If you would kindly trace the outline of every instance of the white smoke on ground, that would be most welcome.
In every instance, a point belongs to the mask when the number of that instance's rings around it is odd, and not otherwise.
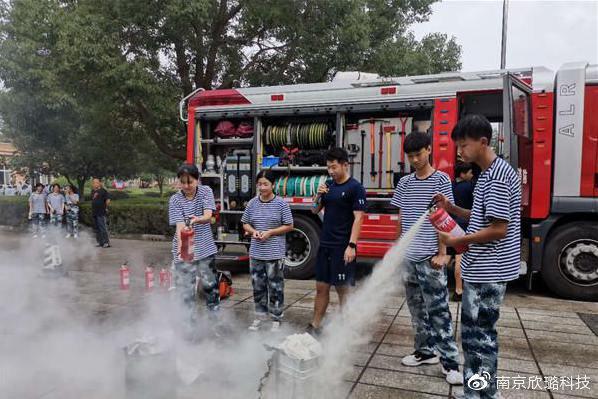
[[[321,387],[328,387],[326,392],[341,391],[330,389],[331,382],[336,381],[339,385],[352,370],[354,351],[357,346],[369,343],[373,333],[376,321],[389,297],[399,294],[403,289],[403,278],[401,266],[406,252],[427,216],[425,213],[409,231],[405,233],[375,266],[372,273],[349,297],[342,313],[338,312],[333,315],[329,323],[325,328],[322,340],[323,351],[320,374],[322,379],[319,383]]]
[[[109,271],[89,266],[98,263],[97,255],[111,257],[111,250],[95,249],[90,239],[82,237],[77,241],[56,239],[70,273],[69,277],[51,278],[41,276],[43,241],[23,235],[18,238],[2,239],[0,246],[0,399],[19,399],[31,397],[49,399],[117,399],[126,397],[125,374],[127,363],[123,348],[135,340],[151,338],[172,345],[176,362],[160,364],[164,372],[140,377],[150,388],[173,383],[180,399],[202,397],[256,398],[260,379],[267,369],[266,363],[271,354],[265,348],[263,343],[274,344],[291,331],[287,330],[276,336],[267,332],[251,333],[246,329],[252,316],[248,310],[238,314],[234,310],[222,308],[218,325],[225,326],[228,332],[217,337],[213,320],[207,317],[200,302],[200,316],[195,329],[199,341],[189,342],[184,339],[185,312],[175,292],[161,291],[157,286],[150,295],[142,287],[144,254],[128,252],[132,272],[132,285],[130,291],[119,291],[118,260]],[[172,367],[176,368],[176,380],[168,379]]]
[[[3,239],[0,245],[0,398],[12,399],[34,397],[69,399],[117,399],[126,397],[125,370],[128,365],[122,348],[138,339],[157,339],[172,345],[176,362],[164,361],[164,373],[150,373],[140,378],[150,387],[174,383],[179,399],[202,397],[256,398],[261,376],[267,371],[267,360],[271,355],[263,345],[277,345],[286,335],[294,332],[288,326],[278,335],[248,332],[247,327],[252,318],[250,310],[221,309],[219,324],[229,331],[215,336],[214,323],[202,309],[195,331],[200,340],[191,343],[184,339],[185,311],[173,292],[168,293],[155,288],[153,294],[146,293],[143,288],[143,268],[148,262],[145,254],[132,251],[127,252],[132,275],[132,282],[130,291],[118,291],[118,269],[123,259],[115,260],[112,270],[99,270],[97,255],[110,256],[110,250],[94,249],[90,237],[81,237],[77,242],[57,238],[65,263],[71,272],[70,277],[53,279],[40,276],[44,244],[25,235],[8,243]],[[317,375],[323,379],[317,390],[329,397],[335,393],[334,382],[340,384],[352,368],[353,347],[369,342],[371,328],[388,297],[399,292],[402,286],[399,268],[405,252],[423,221],[424,217],[389,251],[373,272],[349,298],[344,314],[334,314],[326,328],[322,342],[324,350],[322,368]],[[176,367],[176,380],[171,380],[169,370]]]

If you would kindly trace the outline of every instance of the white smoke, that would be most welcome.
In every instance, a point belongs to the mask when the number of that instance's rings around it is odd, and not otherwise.
[[[403,291],[403,278],[401,266],[406,252],[427,216],[423,214],[413,227],[387,251],[383,259],[376,264],[371,275],[362,283],[358,289],[351,293],[342,312],[334,314],[329,323],[325,328],[322,343],[324,350],[322,358],[321,375],[323,380],[319,383],[323,387],[330,386],[330,381],[336,381],[339,385],[346,376],[351,373],[356,347],[368,343],[374,333],[374,327],[388,298]]]
[[[3,241],[0,247],[0,399],[35,397],[70,399],[117,399],[126,397],[125,372],[127,365],[123,348],[138,339],[157,339],[172,345],[176,362],[163,362],[164,374],[148,374],[145,382],[150,386],[175,383],[179,398],[206,397],[257,398],[261,378],[267,370],[267,361],[272,354],[263,345],[275,345],[292,332],[289,325],[283,324],[284,331],[277,336],[264,332],[254,333],[246,330],[251,317],[248,310],[221,309],[219,327],[226,327],[227,332],[216,338],[214,322],[202,310],[197,329],[198,342],[189,342],[184,339],[185,312],[175,294],[161,291],[157,286],[150,295],[143,292],[143,268],[147,260],[144,253],[128,253],[131,270],[131,291],[114,291],[119,284],[118,271],[123,259],[115,259],[112,270],[99,270],[91,265],[98,263],[97,254],[113,259],[112,251],[93,249],[91,238],[83,233],[78,241],[55,238],[71,276],[64,278],[41,277],[43,243],[28,236]],[[399,268],[405,251],[422,222],[423,217],[386,255],[373,272],[349,298],[343,314],[334,314],[326,328],[322,343],[324,351],[319,392],[332,396],[334,382],[340,384],[352,368],[352,348],[367,342],[373,332],[371,328],[389,296],[398,293],[402,286]]]

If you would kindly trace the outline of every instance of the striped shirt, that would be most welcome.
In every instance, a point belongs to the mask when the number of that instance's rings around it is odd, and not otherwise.
[[[276,195],[271,201],[263,202],[258,196],[249,201],[241,219],[242,223],[251,225],[256,230],[260,232],[277,228],[283,225],[289,225],[293,224],[293,219],[290,207],[286,202]],[[286,253],[286,239],[284,234],[270,237],[267,241],[262,241],[252,238],[249,254],[251,258],[262,260],[276,260],[284,258]]]
[[[47,201],[48,203],[52,208],[55,213],[61,215],[63,214],[65,199],[63,195],[62,194],[50,193],[47,197]]]
[[[463,256],[461,266],[463,280],[472,283],[487,283],[511,281],[518,278],[520,265],[520,248],[521,186],[519,178],[515,171],[506,161],[497,157],[488,169],[482,172],[476,184],[474,191],[474,201],[468,228],[467,234],[476,233],[482,229],[490,226],[490,221],[496,219],[508,222],[507,235],[503,239],[482,244],[470,244],[469,249]]]
[[[46,194],[42,193],[33,192],[30,197],[31,207],[31,212],[34,213],[46,214],[47,213],[46,204]]]
[[[182,191],[180,191],[172,195],[169,202],[169,224],[174,226],[178,223],[184,223],[185,219],[193,216],[202,217],[205,209],[215,211],[216,207],[212,190],[208,186],[198,185],[194,199],[187,199]],[[210,223],[204,224],[194,224],[194,260],[204,259],[217,253],[217,251]],[[176,233],[173,239],[172,251],[175,260],[178,260],[178,239]]]
[[[415,172],[401,178],[395,190],[390,204],[400,209],[400,215],[401,231],[402,235],[406,234],[409,229],[414,225],[423,214],[427,212],[428,206],[435,194],[442,193],[453,203],[452,185],[449,177],[446,173],[439,171],[435,171],[430,176],[425,179],[421,179],[417,178]],[[438,234],[427,217],[421,228],[409,247],[406,254],[406,258],[411,261],[416,262],[422,261],[430,258],[438,253]]]

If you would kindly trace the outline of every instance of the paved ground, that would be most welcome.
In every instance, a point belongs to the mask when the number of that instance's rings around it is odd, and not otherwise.
[[[563,300],[554,297],[540,288],[530,294],[519,284],[514,284],[508,291],[499,322],[499,338],[500,344],[499,373],[506,388],[502,392],[504,398],[598,398],[598,337],[587,324],[598,319],[598,304]],[[94,249],[83,239],[78,244],[65,244],[64,257],[70,269],[68,285],[52,280],[40,280],[45,293],[48,286],[62,286],[47,295],[67,313],[64,330],[68,329],[69,317],[84,320],[101,335],[109,324],[112,329],[129,323],[147,313],[153,298],[160,297],[160,292],[148,293],[143,286],[143,266],[152,263],[159,267],[168,263],[169,243],[113,239],[113,249]],[[357,349],[353,369],[342,389],[352,398],[447,398],[453,393],[442,377],[438,366],[407,368],[400,364],[401,357],[412,352],[413,335],[411,331],[409,313],[403,296],[388,297],[383,313],[372,327],[370,343]],[[27,270],[33,270],[37,243],[31,247],[22,236],[11,233],[0,233],[0,311],[0,336],[6,344],[19,335],[20,315],[11,314],[3,321],[3,311],[31,305],[24,303],[10,304],[11,298],[19,298],[29,286],[18,282],[13,285],[14,275],[1,271],[14,269],[14,264],[24,264]],[[23,375],[11,369],[10,363],[0,361],[0,371],[6,378],[0,378],[0,390],[4,379],[6,392],[0,398],[64,398],[70,396],[61,392],[60,378],[50,378],[45,374]],[[289,331],[302,329],[310,319],[315,294],[313,281],[299,281],[287,280],[286,285],[286,326]],[[237,269],[234,278],[235,295],[222,304],[242,326],[251,320],[253,307],[251,286],[247,274]],[[132,287],[127,291],[120,291],[118,268],[124,259],[128,259],[131,269]],[[0,352],[5,351],[18,362],[22,349],[0,344]],[[451,303],[456,332],[459,340],[460,305]],[[201,392],[188,392],[183,397],[204,397]],[[17,383],[35,377],[35,383],[23,386]],[[37,327],[37,331],[52,330],[51,326]],[[45,348],[49,353],[42,356],[52,356],[52,348]],[[583,389],[587,380],[591,389]],[[5,287],[16,287],[13,293]],[[568,384],[573,376],[573,386]],[[61,359],[60,353],[53,359]],[[82,345],[81,352],[88,350]]]

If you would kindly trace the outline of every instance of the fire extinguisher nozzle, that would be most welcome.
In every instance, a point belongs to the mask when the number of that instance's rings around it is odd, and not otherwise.
[[[430,210],[435,206],[438,201],[437,201],[433,198],[429,203],[427,207],[428,210]]]

